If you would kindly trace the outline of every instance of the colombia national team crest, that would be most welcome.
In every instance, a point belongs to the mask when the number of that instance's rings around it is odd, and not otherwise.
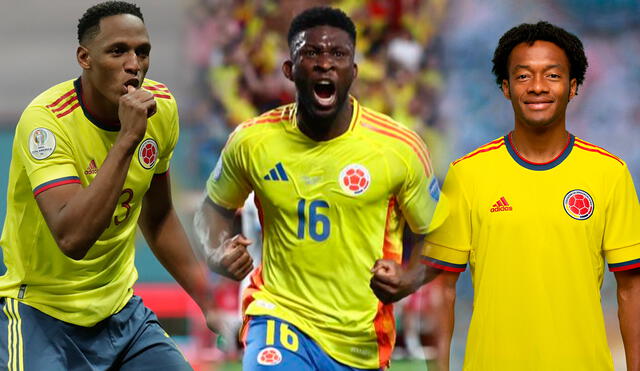
[[[258,353],[257,360],[260,365],[272,366],[280,364],[282,361],[282,355],[280,351],[276,348],[272,347],[268,347],[263,349]]]
[[[563,203],[564,208],[568,215],[577,220],[585,220],[589,218],[593,213],[594,209],[594,204],[593,200],[590,195],[586,192],[582,190],[577,189],[569,192],[565,195]]]
[[[139,147],[138,156],[139,161],[142,167],[146,169],[152,168],[155,164],[157,160],[158,156],[158,146],[155,140],[151,138],[147,138],[149,139],[144,140]]]
[[[355,196],[363,194],[368,188],[371,182],[369,171],[364,166],[357,164],[350,164],[343,168],[340,173],[338,181],[339,181],[341,187],[345,193]]]

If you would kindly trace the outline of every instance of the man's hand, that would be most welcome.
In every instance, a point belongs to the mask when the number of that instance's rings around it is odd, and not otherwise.
[[[231,324],[223,320],[222,316],[219,310],[214,308],[210,308],[204,312],[207,327],[216,334],[220,336],[227,336],[234,333],[234,329]]]
[[[401,265],[392,260],[384,259],[378,259],[371,270],[373,274],[370,282],[370,286],[374,293],[383,303],[388,304],[399,300],[415,291],[423,281],[419,279],[419,273],[408,271],[404,269]]]
[[[152,116],[156,111],[156,103],[152,93],[143,89],[137,89],[132,86],[127,86],[127,93],[121,96],[119,100],[118,115],[121,126],[119,137],[127,140],[127,144],[132,145],[134,149],[142,139],[146,131],[148,117]]]
[[[207,264],[211,270],[226,277],[239,281],[248,275],[253,269],[253,261],[246,248],[253,242],[243,236],[238,234],[231,238],[223,241],[222,245],[215,249],[211,249],[207,256]]]

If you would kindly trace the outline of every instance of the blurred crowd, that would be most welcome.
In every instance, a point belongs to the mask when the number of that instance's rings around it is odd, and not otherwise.
[[[194,159],[190,175],[200,184],[205,180],[227,135],[236,125],[265,111],[295,101],[294,85],[284,77],[280,67],[289,54],[286,36],[290,20],[301,10],[311,5],[329,5],[341,8],[353,18],[358,31],[356,62],[359,66],[359,75],[352,92],[364,105],[389,115],[396,120],[417,131],[432,145],[431,152],[442,151],[445,141],[437,106],[443,83],[440,59],[442,45],[438,31],[446,13],[447,0],[376,0],[304,1],[282,0],[237,1],[225,0],[199,0],[190,5],[186,43],[190,66],[191,95],[185,123],[193,133],[190,158]]]

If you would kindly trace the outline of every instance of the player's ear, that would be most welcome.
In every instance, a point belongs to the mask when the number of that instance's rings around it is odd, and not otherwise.
[[[293,62],[289,59],[287,59],[287,60],[283,62],[282,69],[283,73],[288,80],[293,81],[293,70],[292,72],[293,66]]]
[[[504,97],[509,100],[512,98],[510,96],[509,83],[507,79],[503,79],[501,87]]]
[[[353,79],[355,80],[357,78],[358,74],[358,67],[357,63],[354,62],[354,69],[353,67],[354,72]]]
[[[83,69],[87,70],[91,68],[91,58],[89,52],[87,48],[81,45],[79,45],[76,52],[76,55],[78,63]]]
[[[576,78],[574,78],[570,80],[569,100],[569,101],[575,97],[577,90],[577,82]]]

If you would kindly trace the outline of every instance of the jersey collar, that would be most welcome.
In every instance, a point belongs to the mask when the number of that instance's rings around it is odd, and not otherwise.
[[[79,78],[74,81],[74,87],[76,91],[78,97],[78,101],[81,107],[86,118],[93,124],[101,129],[108,131],[116,132],[120,130],[120,125],[112,125],[106,124],[96,119],[84,103],[82,96],[82,89],[81,78]]]
[[[515,149],[512,143],[511,137],[511,133],[504,136],[505,147],[513,159],[520,165],[530,170],[540,171],[552,169],[564,161],[571,152],[575,141],[575,136],[569,133],[567,144],[561,153],[549,162],[541,163],[537,163],[529,161],[520,156],[520,155]]]

